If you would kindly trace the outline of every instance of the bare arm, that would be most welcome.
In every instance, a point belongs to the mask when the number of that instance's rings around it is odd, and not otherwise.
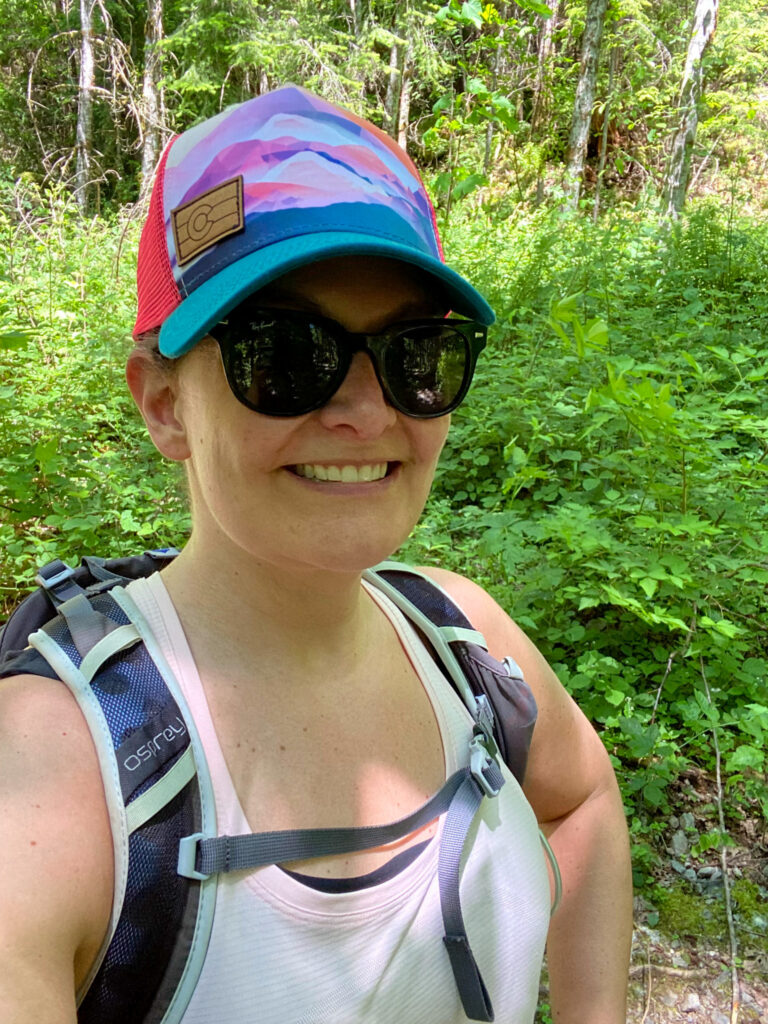
[[[23,676],[0,681],[0,832],[2,836],[0,883],[0,1019],[6,1024],[74,1024],[76,1019],[75,992],[98,952],[108,924],[112,895],[112,842],[98,764],[87,726],[72,696],[61,683],[39,677]]]
[[[424,570],[458,601],[476,628],[485,634],[491,654],[500,658],[510,654],[520,665],[539,705],[539,716],[530,752],[524,791],[554,849],[563,877],[563,900],[551,923],[547,943],[553,1019],[558,1024],[625,1024],[628,970],[632,929],[632,887],[628,837],[621,799],[610,760],[597,734],[554,675],[537,648],[496,603],[477,585],[452,573],[431,568]]]

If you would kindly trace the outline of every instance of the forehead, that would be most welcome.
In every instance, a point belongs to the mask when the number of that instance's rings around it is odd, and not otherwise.
[[[448,310],[441,286],[436,280],[416,267],[404,262],[376,257],[359,256],[332,259],[304,266],[282,276],[251,297],[258,303],[294,305],[331,315],[334,308],[365,310],[372,315],[415,316],[441,315]]]

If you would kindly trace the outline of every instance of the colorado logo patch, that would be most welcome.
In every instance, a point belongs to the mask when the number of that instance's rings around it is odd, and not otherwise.
[[[172,210],[171,217],[178,265],[183,266],[204,251],[223,239],[242,230],[244,226],[243,176],[237,176]]]

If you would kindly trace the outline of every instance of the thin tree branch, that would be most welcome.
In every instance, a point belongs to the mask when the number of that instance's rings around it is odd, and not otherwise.
[[[737,1024],[740,1005],[740,985],[736,963],[737,953],[737,941],[733,916],[730,883],[727,859],[727,847],[723,840],[727,834],[724,816],[721,768],[721,756],[717,723],[712,720],[712,732],[715,751],[716,783],[716,799],[721,837],[720,857],[723,880],[726,914],[728,925],[731,957],[730,961],[732,990],[731,1017],[730,1024]],[[715,710],[704,666],[703,656],[699,655],[700,672],[710,707]]]
[[[650,724],[654,724],[656,714],[663,689],[667,679],[672,670],[674,659],[679,655],[684,657],[688,650],[693,636],[696,630],[697,614],[697,606],[695,603],[693,614],[686,637],[682,645],[678,648],[671,652],[668,658],[664,675],[658,687],[651,715]]]
[[[650,955],[650,942],[646,947],[646,963],[644,967],[647,989],[646,1000],[641,1024],[645,1024],[650,1009],[652,990],[652,975]]]

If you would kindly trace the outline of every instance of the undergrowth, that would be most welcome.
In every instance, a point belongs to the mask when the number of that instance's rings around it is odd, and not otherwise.
[[[763,226],[740,221],[737,210],[701,205],[681,225],[662,233],[649,216],[612,213],[598,225],[550,208],[501,218],[496,211],[464,207],[446,235],[448,254],[487,292],[499,315],[469,399],[456,414],[427,511],[401,555],[415,562],[437,563],[476,578],[529,632],[600,732],[617,768],[630,821],[637,882],[649,881],[657,851],[654,827],[669,811],[670,786],[689,765],[713,771],[713,730],[717,730],[724,761],[725,797],[736,813],[768,815],[764,749],[768,726],[768,537],[768,361],[766,357],[768,243]],[[80,222],[67,195],[21,186],[0,216],[5,264],[0,281],[0,597],[7,610],[32,583],[36,565],[55,556],[76,561],[84,553],[122,553],[183,542],[190,525],[181,477],[154,451],[124,386],[123,368],[132,320],[137,228],[124,217]]]

